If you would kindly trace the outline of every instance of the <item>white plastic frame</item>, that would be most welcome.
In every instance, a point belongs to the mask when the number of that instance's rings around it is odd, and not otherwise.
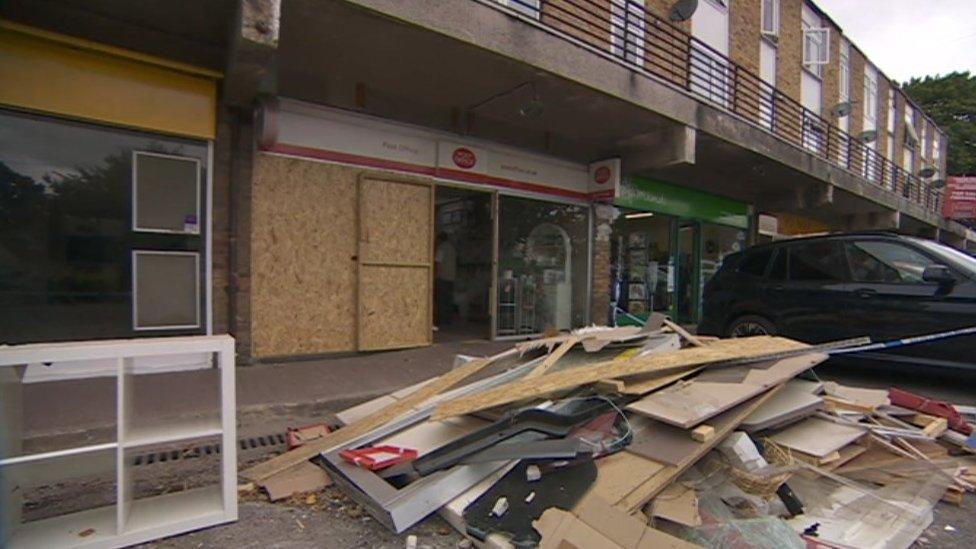
[[[174,155],[144,151],[132,151],[131,187],[132,199],[132,231],[137,232],[199,236],[201,233],[201,184],[200,169],[201,163],[199,159],[193,157]],[[195,185],[195,202],[196,230],[192,231],[151,228],[138,226],[138,205],[137,195],[138,191],[137,160],[139,156],[149,156],[189,162],[194,162],[196,178]],[[207,166],[208,176],[211,167]]]
[[[148,250],[132,250],[131,257],[132,319],[133,331],[173,330],[178,329],[197,329],[201,327],[200,299],[201,295],[200,280],[200,252],[192,251]],[[195,260],[195,281],[194,285],[195,291],[195,323],[187,325],[149,326],[139,326],[138,321],[137,269],[137,260],[138,255],[164,255],[193,256]]]

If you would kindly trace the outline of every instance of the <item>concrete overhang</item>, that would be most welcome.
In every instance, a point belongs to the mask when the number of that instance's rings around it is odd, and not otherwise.
[[[241,0],[210,0],[195,2],[175,2],[171,0],[29,0],[5,0],[0,3],[0,17],[55,32],[219,71],[225,67],[230,35]]]
[[[282,95],[474,136],[582,162],[621,155],[626,173],[650,176],[756,204],[757,209],[803,212],[830,223],[842,223],[855,213],[882,217],[896,211],[927,225],[936,226],[940,219],[933,213],[715,106],[699,101],[666,83],[618,64],[604,52],[491,5],[471,0],[432,0],[420,3],[391,0],[292,0],[282,4],[280,41],[278,45],[275,92]],[[544,107],[540,117],[520,117],[519,109],[537,97]]]

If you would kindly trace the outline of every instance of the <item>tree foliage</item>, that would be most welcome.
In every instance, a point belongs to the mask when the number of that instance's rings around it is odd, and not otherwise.
[[[927,76],[923,78],[913,78],[903,86],[904,91],[946,132],[949,140],[947,162],[947,171],[949,175],[976,175],[976,76],[967,72],[955,72],[942,76]]]

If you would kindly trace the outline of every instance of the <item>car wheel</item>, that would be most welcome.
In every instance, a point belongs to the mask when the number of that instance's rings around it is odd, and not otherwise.
[[[774,324],[766,318],[755,315],[745,315],[734,320],[730,325],[727,331],[728,337],[745,337],[761,335],[775,335],[777,332]]]

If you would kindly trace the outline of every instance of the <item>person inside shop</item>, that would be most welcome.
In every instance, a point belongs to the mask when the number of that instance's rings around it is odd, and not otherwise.
[[[437,237],[435,255],[435,327],[450,325],[454,309],[454,286],[456,278],[457,264],[457,252],[446,233],[440,232]]]

